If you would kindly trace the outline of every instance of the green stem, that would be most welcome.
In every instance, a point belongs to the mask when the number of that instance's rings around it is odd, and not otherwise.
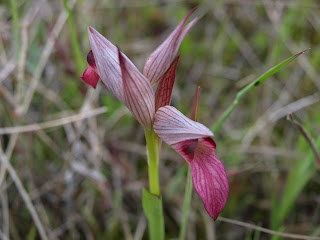
[[[148,167],[149,183],[149,192],[144,188],[143,195],[143,208],[148,220],[149,234],[149,240],[164,240],[165,235],[163,214],[162,205],[162,200],[160,195],[159,174],[158,168],[159,158],[159,145],[158,136],[154,133],[153,128],[149,130],[145,130],[145,135],[147,146]]]
[[[148,167],[149,181],[149,192],[155,195],[160,196],[159,174],[158,168],[159,156],[158,144],[157,137],[154,132],[152,128],[151,130],[147,130],[145,131],[145,135],[147,146]]]
[[[237,94],[236,98],[234,100],[230,106],[229,104],[229,107],[225,110],[223,114],[215,125],[211,128],[212,132],[216,133],[220,128],[222,125],[230,115],[238,103],[239,99],[237,98],[238,94]]]
[[[186,233],[188,216],[189,212],[192,194],[192,182],[190,166],[188,166],[187,180],[185,193],[184,202],[183,214],[182,219],[180,232],[179,236],[179,240],[184,240],[185,238]]]

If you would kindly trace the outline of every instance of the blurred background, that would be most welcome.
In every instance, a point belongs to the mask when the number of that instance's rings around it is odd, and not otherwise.
[[[238,105],[235,110],[214,137],[217,144],[217,154],[223,162],[228,173],[230,192],[227,204],[216,223],[208,216],[199,197],[194,190],[188,224],[187,239],[287,239],[265,231],[272,230],[292,234],[320,237],[320,177],[314,151],[295,125],[285,118],[290,112],[314,141],[314,148],[320,149],[320,17],[320,2],[316,0],[207,0],[202,1],[162,0],[157,1],[91,0],[1,0],[0,5],[0,239],[127,239],[131,240],[148,239],[147,227],[141,204],[142,189],[147,186],[147,167],[143,129],[120,102],[115,99],[100,81],[95,91],[79,77],[87,67],[86,56],[90,49],[87,31],[87,26],[92,26],[116,45],[142,70],[145,60],[193,7],[199,7],[191,18],[197,15],[201,18],[185,39],[179,51],[181,55],[171,104],[189,116],[193,96],[198,85],[202,87],[200,121],[210,128],[232,102],[238,91],[264,72],[289,57],[305,49],[312,48],[248,94]],[[187,168],[185,160],[163,143],[161,154],[160,171],[167,239],[177,239],[181,219]],[[289,239],[300,239],[294,235]]]

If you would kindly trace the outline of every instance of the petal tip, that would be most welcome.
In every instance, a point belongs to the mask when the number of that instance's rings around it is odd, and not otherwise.
[[[195,7],[191,9],[187,15],[189,17],[192,13],[196,11],[198,7]]]
[[[191,28],[192,28],[198,19],[198,16],[185,26],[184,25],[190,16],[197,8],[193,8],[182,20],[166,39],[161,43],[159,47],[155,49],[153,53],[149,56],[146,62],[143,70],[143,74],[149,79],[152,85],[154,85],[158,82],[169,67],[178,51],[182,41]]]
[[[89,38],[98,39],[96,38],[102,35],[94,28],[90,26],[88,28],[89,40],[91,39]]]
[[[93,27],[89,26],[88,29],[89,34],[92,34],[96,31]]]

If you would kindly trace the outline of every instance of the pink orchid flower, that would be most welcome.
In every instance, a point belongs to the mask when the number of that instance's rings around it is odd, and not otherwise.
[[[154,129],[155,133],[165,142],[173,147],[189,164],[191,168],[193,183],[197,192],[202,199],[205,207],[210,216],[216,219],[226,202],[229,190],[228,183],[225,170],[222,164],[215,154],[216,145],[211,138],[213,135],[211,131],[203,125],[191,120],[186,117],[176,109],[170,106],[171,96],[174,83],[176,70],[179,59],[176,55],[182,41],[189,31],[197,21],[198,16],[185,26],[186,21],[195,9],[192,9],[185,17],[161,45],[150,55],[145,64],[142,74],[129,59],[115,46],[94,29],[89,27],[89,37],[91,49],[87,57],[88,67],[81,77],[90,85],[95,88],[100,77],[111,93],[126,105],[133,115],[144,128],[148,130]],[[156,90],[154,92],[152,86],[158,83]]]

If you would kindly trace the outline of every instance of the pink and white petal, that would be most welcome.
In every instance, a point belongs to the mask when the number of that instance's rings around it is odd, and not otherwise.
[[[228,180],[227,179],[226,172],[223,165],[214,152],[216,146],[213,140],[209,137],[206,138],[203,138],[183,141],[172,145],[173,148],[188,161],[191,169],[193,184],[198,194],[201,198],[204,204],[206,210],[212,218],[216,219],[226,203],[229,192]]]
[[[150,81],[152,85],[156,84],[167,70],[172,62],[177,53],[182,41],[188,32],[194,25],[198,21],[198,17],[191,21],[188,25],[184,27],[185,23],[189,17],[196,9],[196,7],[190,11],[167,38],[148,58],[144,67],[143,73]]]
[[[120,51],[118,49],[119,59],[121,69],[123,85],[125,103],[128,108],[139,122],[145,128],[149,129],[152,127],[153,119],[155,111],[155,102],[154,93],[151,85],[148,79],[143,75],[140,72],[134,65],[130,64]]]
[[[97,82],[98,84],[99,76],[94,69],[90,65],[84,72],[81,77],[86,83],[90,85],[94,88],[96,88]]]
[[[155,115],[155,119],[153,127],[157,135],[165,142],[170,145],[187,140],[196,139],[200,138],[213,136],[213,134],[208,128],[203,125],[188,118],[175,108],[171,106],[166,106],[158,109]]]
[[[115,46],[108,40],[92,27],[88,28],[89,35],[89,39],[98,72],[102,80],[107,87],[120,101],[124,102],[123,84],[122,81],[121,70],[118,55],[118,51],[116,46]],[[132,62],[122,53],[127,62],[127,65],[131,65],[132,67],[136,68]]]
[[[172,90],[174,85],[176,73],[176,70],[177,66],[180,56],[177,56],[173,61],[171,65],[167,71],[163,76],[160,81],[157,87],[155,94],[155,109],[156,111],[161,107],[168,105],[170,105],[171,100]]]

